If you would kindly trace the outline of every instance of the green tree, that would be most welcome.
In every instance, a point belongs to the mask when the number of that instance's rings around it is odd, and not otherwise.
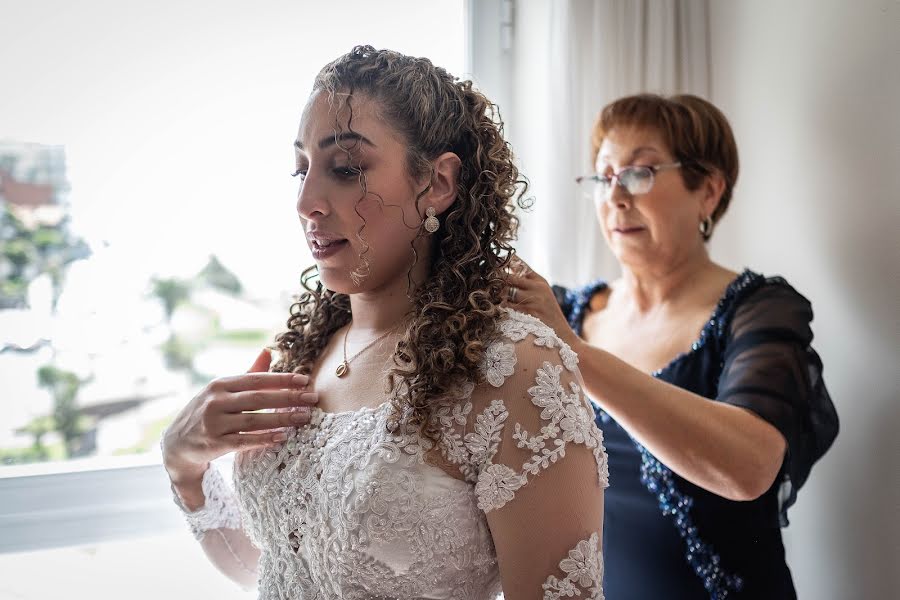
[[[85,428],[77,406],[77,396],[80,388],[86,381],[79,378],[75,373],[60,369],[52,365],[46,365],[38,369],[37,373],[39,386],[49,391],[53,398],[54,406],[52,415],[53,421],[53,428],[60,433],[63,438],[67,456],[72,456],[78,449],[80,439],[84,432]]]
[[[178,306],[188,301],[190,297],[192,286],[190,281],[174,278],[154,278],[151,281],[152,288],[151,295],[157,298],[162,304],[167,324],[170,323],[173,315]]]
[[[237,276],[223,265],[219,259],[214,255],[210,255],[207,265],[198,273],[196,279],[213,288],[237,296],[243,293],[243,287]]]
[[[68,218],[62,218],[57,224],[38,224],[28,226],[14,214],[8,205],[4,204],[0,213],[0,309],[11,308],[25,308],[27,304],[27,293],[30,283],[39,276],[46,274],[50,277],[53,288],[52,305],[54,309],[62,291],[69,266],[76,261],[86,258],[92,253],[84,241],[70,232]]]
[[[49,452],[43,441],[43,436],[55,429],[54,420],[52,416],[42,416],[34,419],[23,428],[23,432],[30,434],[33,438],[33,442],[31,447],[27,453],[24,453],[24,457],[30,462],[47,460],[49,457]]]

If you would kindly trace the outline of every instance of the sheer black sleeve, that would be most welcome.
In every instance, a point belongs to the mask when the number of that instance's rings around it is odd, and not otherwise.
[[[797,491],[807,479],[813,464],[827,451],[838,433],[838,417],[822,378],[823,363],[810,345],[813,337],[810,326],[813,316],[810,302],[782,280],[773,278],[737,305],[725,339],[723,371],[718,386],[718,400],[750,410],[777,428],[785,437],[788,449],[782,469],[781,512],[782,525],[787,525],[786,510],[796,499]]]
[[[574,298],[571,292],[566,288],[556,284],[551,285],[554,296],[564,315],[568,320],[572,311]]]

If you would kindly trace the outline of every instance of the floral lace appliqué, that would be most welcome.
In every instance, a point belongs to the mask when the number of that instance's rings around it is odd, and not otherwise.
[[[478,507],[486,512],[503,506],[513,499],[515,492],[527,483],[526,477],[517,473],[506,465],[498,464],[491,464],[482,471],[475,488],[475,492],[478,499]]]
[[[544,593],[544,600],[557,600],[561,598],[582,597],[594,600],[604,600],[604,595],[602,590],[603,564],[599,548],[599,536],[595,531],[589,539],[580,541],[575,548],[569,551],[568,556],[560,562],[559,567],[567,576],[561,580],[554,576],[550,576],[543,585]]]
[[[558,348],[563,364],[567,370],[575,372],[578,364],[577,354],[564,342],[557,336],[554,330],[538,319],[530,315],[512,310],[508,310],[509,318],[503,321],[500,327],[502,334],[513,341],[520,341],[530,334],[534,336],[534,345],[549,348]]]
[[[517,360],[513,344],[499,343],[490,345],[486,350],[481,366],[481,369],[484,374],[487,381],[494,387],[501,387],[506,377],[510,376],[514,373]]]
[[[479,507],[486,512],[499,509],[513,499],[515,491],[527,484],[529,474],[533,476],[565,456],[567,443],[582,444],[593,450],[598,470],[598,482],[605,488],[608,484],[608,469],[601,431],[593,424],[591,406],[581,397],[579,385],[570,382],[570,394],[565,391],[559,377],[562,367],[545,361],[536,373],[536,385],[528,389],[533,404],[541,410],[540,417],[543,424],[538,435],[531,435],[519,423],[515,423],[513,437],[519,448],[527,448],[533,455],[522,465],[520,473],[505,465],[497,465],[492,462],[508,413],[501,400],[494,400],[476,420],[476,433],[467,435],[464,444],[470,460],[478,466],[478,483],[475,490]],[[456,448],[456,455],[464,454]]]

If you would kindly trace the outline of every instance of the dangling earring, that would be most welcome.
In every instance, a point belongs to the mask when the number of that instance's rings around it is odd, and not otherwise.
[[[711,216],[708,216],[699,223],[699,230],[704,240],[710,239],[712,232],[714,224],[713,220]]]
[[[433,234],[439,229],[440,223],[438,219],[435,215],[435,209],[432,207],[428,207],[425,213],[427,217],[424,221],[424,227],[426,231]]]

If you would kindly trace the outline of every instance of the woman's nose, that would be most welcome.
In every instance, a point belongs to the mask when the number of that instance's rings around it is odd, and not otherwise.
[[[296,210],[300,217],[308,220],[318,218],[329,214],[329,208],[326,195],[315,177],[307,176],[300,184],[297,196]]]
[[[606,192],[605,201],[618,208],[627,208],[634,199],[624,186],[621,185],[617,177],[612,182],[609,189]]]

